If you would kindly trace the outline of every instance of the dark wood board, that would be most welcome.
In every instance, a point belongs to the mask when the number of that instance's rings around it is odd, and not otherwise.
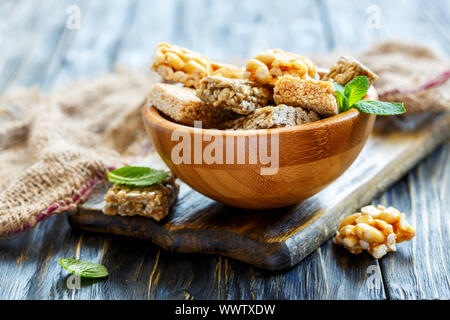
[[[333,235],[338,225],[343,218],[369,202],[378,194],[400,178],[421,159],[450,137],[450,115],[444,114],[436,116],[429,114],[412,117],[399,118],[394,120],[385,118],[378,121],[378,127],[356,161],[342,176],[321,192],[298,205],[274,210],[247,210],[230,207],[209,199],[182,184],[179,198],[168,217],[160,223],[144,217],[111,217],[101,214],[104,203],[103,199],[107,186],[99,187],[75,215],[70,216],[70,221],[73,226],[88,230],[130,236],[150,241],[167,250],[175,252],[195,252],[228,256],[265,269],[280,270],[291,267],[298,263]],[[156,155],[154,161],[146,164],[153,167],[161,167],[160,161]]]

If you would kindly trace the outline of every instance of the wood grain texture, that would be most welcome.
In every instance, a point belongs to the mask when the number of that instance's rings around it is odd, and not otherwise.
[[[447,276],[450,265],[448,258],[448,222],[450,192],[448,177],[450,149],[448,141],[374,202],[392,204],[408,214],[414,209],[417,216],[439,211],[441,220],[434,218],[415,225],[421,240],[399,244],[397,253],[388,255],[378,263],[366,254],[355,257],[328,241],[293,268],[282,273],[264,271],[232,259],[196,254],[171,254],[147,242],[129,238],[95,234],[70,228],[64,215],[55,216],[43,222],[34,230],[0,242],[0,299],[312,299],[392,299],[434,297],[448,298],[449,286]],[[395,37],[425,44],[442,53],[449,52],[449,1],[404,0],[386,1],[294,1],[189,1],[189,6],[177,0],[155,1],[144,0],[96,1],[72,1],[50,0],[37,4],[32,0],[5,0],[0,2],[0,89],[21,84],[21,80],[49,88],[56,83],[64,83],[78,77],[107,72],[114,64],[141,69],[146,67],[156,42],[166,41],[192,48],[219,60],[241,60],[270,46],[301,53],[324,52],[334,48],[364,49],[373,42]],[[67,274],[56,262],[57,258],[71,256],[102,263],[113,271],[107,281],[83,281],[81,290],[69,290],[65,285]],[[59,18],[59,28],[64,28],[67,5],[78,4],[83,12],[81,30],[65,30],[50,41],[37,41],[31,51],[28,40],[33,37],[44,39],[41,27],[50,16]],[[382,8],[381,29],[366,29],[367,7],[374,4]],[[423,241],[428,233],[438,229],[444,242],[429,241],[427,251]],[[368,285],[372,273],[382,275],[380,287],[373,288]],[[40,50],[52,52],[47,65]],[[33,66],[33,61],[44,61],[40,70]],[[419,255],[412,260],[413,253]]]
[[[321,192],[300,204],[285,208],[261,211],[249,211],[226,206],[203,196],[184,185],[179,198],[168,218],[161,223],[142,217],[110,217],[103,214],[105,188],[101,188],[71,218],[71,222],[74,226],[91,231],[96,231],[131,236],[151,241],[167,250],[178,252],[195,252],[225,255],[269,270],[281,270],[294,266],[333,235],[341,220],[358,208],[370,202],[376,194],[384,190],[393,183],[437,146],[450,137],[450,115],[406,117],[400,120],[395,120],[396,131],[391,119],[379,123],[378,134],[373,135],[361,155],[345,174]],[[159,166],[157,157],[154,162],[147,164],[152,167]],[[414,122],[415,130],[400,129],[413,127],[410,122]],[[172,168],[176,175],[181,171]],[[388,134],[383,126],[390,128]]]

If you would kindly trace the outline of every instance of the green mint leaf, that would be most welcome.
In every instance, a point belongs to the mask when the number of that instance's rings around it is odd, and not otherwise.
[[[368,78],[364,76],[358,76],[346,84],[344,91],[344,95],[348,98],[349,107],[353,106],[356,102],[360,101],[366,94],[369,88],[370,84]]]
[[[109,181],[116,184],[133,186],[142,187],[150,186],[161,183],[169,176],[165,171],[152,169],[147,167],[121,167],[123,168],[116,169],[112,171],[107,171],[107,176]]]
[[[348,98],[344,96],[344,94],[339,91],[335,91],[336,100],[339,108],[340,113],[341,112],[343,112],[349,109]]]
[[[76,259],[72,259],[68,258],[62,259],[58,259],[58,263],[67,270],[73,274],[79,275],[79,276],[87,278],[100,278],[108,276],[108,272],[106,268],[102,265],[94,263],[84,261]]]
[[[378,101],[365,100],[357,102],[353,106],[362,112],[370,114],[383,115],[397,115],[406,112],[403,103],[394,103]]]
[[[334,84],[335,92],[339,92],[344,95],[345,87],[340,84],[336,82]]]

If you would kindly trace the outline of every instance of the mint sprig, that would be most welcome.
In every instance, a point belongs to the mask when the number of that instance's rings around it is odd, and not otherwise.
[[[106,172],[109,181],[116,184],[133,186],[140,187],[146,187],[151,186],[162,183],[166,179],[170,176],[165,171],[152,169],[147,167],[137,167],[127,166],[121,168]]]
[[[362,100],[369,90],[370,84],[368,78],[364,76],[358,76],[346,84],[345,87],[337,83],[334,83],[336,99],[340,112],[344,112],[353,107],[364,113],[380,115],[397,115],[406,112],[403,103],[394,103],[371,100]]]
[[[85,278],[100,278],[108,276],[108,272],[106,268],[102,265],[81,260],[76,259],[66,258],[62,259],[58,259],[58,263],[67,270],[73,274],[78,275]]]
[[[382,115],[396,115],[404,113],[406,111],[402,103],[394,103],[378,101],[372,101],[362,100],[355,103],[354,107],[361,111],[365,113],[371,114]]]

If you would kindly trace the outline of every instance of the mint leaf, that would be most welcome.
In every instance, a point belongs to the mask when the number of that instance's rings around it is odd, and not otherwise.
[[[112,171],[107,171],[107,176],[109,181],[116,184],[135,186],[142,187],[150,186],[161,183],[169,176],[165,171],[152,169],[147,167],[121,167],[123,168],[116,169]]]
[[[406,112],[403,103],[394,103],[378,101],[366,100],[356,102],[353,106],[362,112],[370,114],[383,115],[397,115]]]
[[[67,270],[72,273],[86,278],[99,278],[108,276],[108,272],[106,268],[102,265],[81,260],[68,258],[62,259],[58,259],[58,263]]]
[[[343,95],[344,95],[345,87],[343,86],[339,83],[335,82],[334,84],[335,92],[339,92]]]
[[[339,91],[335,91],[335,94],[337,102],[339,109],[340,112],[343,112],[349,109],[348,98],[344,96],[344,94]]]
[[[360,101],[366,94],[369,88],[370,84],[368,78],[364,76],[358,76],[346,84],[344,91],[344,95],[348,98],[349,107],[353,106],[356,102]]]

